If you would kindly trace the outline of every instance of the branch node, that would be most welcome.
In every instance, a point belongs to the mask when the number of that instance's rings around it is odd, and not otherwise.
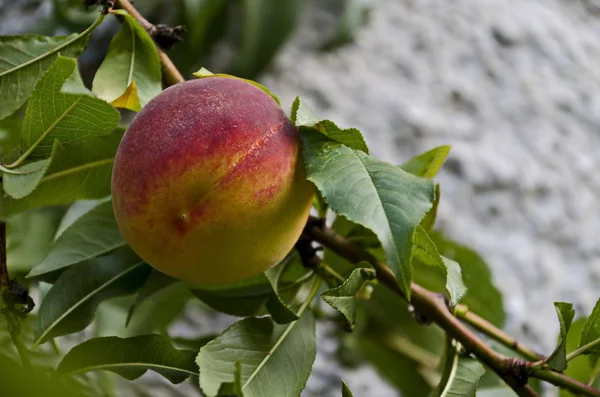
[[[528,362],[520,358],[514,357],[506,357],[504,360],[504,364],[502,370],[504,370],[506,374],[511,375],[517,382],[521,387],[526,385],[528,383],[529,375]]]
[[[3,311],[9,311],[17,315],[18,317],[23,318],[32,311],[35,306],[35,304],[29,293],[27,288],[16,282],[17,281],[13,279],[9,281],[7,288],[2,293],[2,298],[6,307]]]
[[[180,25],[173,27],[163,24],[156,24],[153,28],[149,33],[161,49],[167,50],[173,47],[177,42],[183,42],[183,35],[186,31],[186,28],[184,26]]]

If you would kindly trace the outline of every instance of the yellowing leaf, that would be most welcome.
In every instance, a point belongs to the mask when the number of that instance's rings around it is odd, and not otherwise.
[[[134,80],[127,88],[125,92],[119,97],[111,102],[112,105],[118,108],[123,108],[138,112],[142,107],[138,95],[137,90],[136,83]]]

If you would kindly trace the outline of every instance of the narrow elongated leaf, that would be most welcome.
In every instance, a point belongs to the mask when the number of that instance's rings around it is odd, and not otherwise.
[[[113,13],[123,16],[123,23],[121,29],[114,37],[111,42],[107,53],[94,78],[92,90],[98,97],[109,102],[114,102],[115,106],[120,105],[132,110],[138,110],[162,90],[161,79],[161,68],[156,46],[149,34],[138,22],[123,10],[118,10]],[[132,85],[135,89],[137,101],[132,97],[128,103],[122,99]],[[129,92],[129,97],[134,93]]]
[[[223,384],[233,384],[236,361],[241,360],[241,371],[242,389],[245,397],[265,396],[265,390],[274,396],[299,397],[307,381],[316,355],[315,334],[315,324],[312,312],[306,311],[297,321],[284,325],[275,324],[270,318],[246,318],[234,324],[215,339],[201,348],[197,358],[197,363],[200,369],[200,387],[207,397],[216,397]]]
[[[559,321],[560,327],[560,332],[558,342],[552,354],[547,359],[548,366],[553,369],[559,371],[563,371],[567,368],[566,353],[567,334],[568,334],[575,312],[571,303],[559,302],[554,302],[555,307]]]
[[[82,216],[63,232],[42,262],[31,271],[28,277],[44,277],[62,270],[80,262],[99,256],[126,245],[126,243],[118,229],[112,207],[112,201],[107,200]]]
[[[51,155],[53,140],[58,139],[64,147],[72,147],[87,139],[102,135],[110,134],[117,126],[120,117],[118,111],[104,101],[82,94],[77,95],[61,93],[61,89],[66,80],[71,76],[77,66],[75,59],[58,56],[54,62],[38,82],[31,95],[23,124],[22,139],[22,150],[25,154],[29,153],[28,160],[44,159]]]
[[[294,28],[299,12],[300,0],[294,0],[282,1],[278,0],[243,0],[241,41],[234,64],[232,74],[246,78],[254,78],[268,64],[277,51],[285,41]]]
[[[58,228],[55,235],[55,240],[57,240],[63,232],[71,226],[75,221],[94,208],[107,200],[108,199],[92,200],[82,200],[74,202],[68,209],[64,215],[61,220]]]
[[[25,197],[31,193],[36,188],[46,171],[51,162],[50,158],[25,164],[13,170],[19,174],[7,173],[3,174],[2,181],[4,192],[15,199],[20,199]]]
[[[346,383],[346,382],[342,380],[342,397],[353,397],[353,395],[350,389]]]
[[[188,350],[179,350],[173,347],[168,337],[151,334],[128,338],[110,337],[105,337],[90,339],[71,349],[63,359],[58,368],[59,373],[81,373],[102,370],[112,371],[129,380],[133,380],[144,374],[148,369],[158,373],[173,383],[180,383],[190,376],[197,375],[198,369],[195,363],[195,352]]]
[[[138,293],[136,300],[132,305],[129,310],[126,321],[126,327],[130,322],[132,317],[137,307],[147,299],[153,296],[153,295],[177,282],[178,280],[158,271],[153,269],[151,273]]]
[[[287,256],[280,265],[266,271],[265,275],[269,281],[273,292],[270,296],[266,303],[266,306],[274,321],[279,324],[284,324],[289,323],[298,319],[298,317],[293,309],[289,307],[279,294],[279,283],[283,272],[292,264],[288,263],[294,260],[298,260],[298,256],[293,254]]]
[[[271,285],[263,273],[253,278],[229,285],[221,286],[212,286],[192,289],[191,291],[196,297],[215,310],[232,315],[243,317],[257,315],[273,292]]]
[[[506,316],[503,305],[503,296],[493,283],[492,276],[488,266],[481,256],[471,249],[463,245],[449,239],[438,232],[431,232],[429,235],[437,248],[440,254],[447,258],[455,261],[460,264],[462,271],[462,276],[467,292],[461,301],[468,306],[470,310],[490,321],[495,325],[499,327],[503,326]]]
[[[408,161],[400,166],[404,170],[414,175],[430,179],[436,176],[439,170],[440,170],[450,151],[451,147],[446,145],[437,147],[419,155]]]
[[[121,326],[126,325],[126,329],[122,331],[122,336],[135,336],[155,332],[167,335],[168,328],[176,319],[181,318],[183,312],[187,304],[193,297],[191,293],[184,283],[179,283],[175,282],[165,287],[157,290],[136,303],[135,310],[128,324],[126,318],[119,321]],[[145,294],[148,292],[140,291]]]
[[[594,308],[592,312],[586,321],[582,330],[581,335],[579,347],[581,347],[597,340],[600,339],[600,298],[596,303]],[[598,345],[588,350],[587,350],[586,354],[600,355],[600,347]]]
[[[316,185],[333,211],[374,231],[385,250],[388,264],[395,274],[404,293],[409,297],[412,278],[412,236],[416,227],[431,207],[434,196],[434,184],[430,181],[416,177],[388,163],[372,158],[361,151],[353,150],[339,143],[311,131],[305,131],[302,135],[304,160],[308,179]]]
[[[351,326],[353,326],[356,320],[356,307],[357,295],[366,282],[375,278],[375,273],[373,269],[367,268],[360,268],[358,269],[354,269],[350,276],[343,284],[336,288],[331,289],[322,293],[321,296],[325,302],[326,302],[343,315]]]
[[[40,307],[40,311],[36,319],[34,334],[35,339],[34,347],[54,337],[79,331],[83,329],[92,321],[96,308],[101,301],[114,297],[128,295],[136,291],[144,282],[150,272],[150,267],[143,262],[129,247],[124,247],[110,255],[89,260],[73,266],[61,275],[46,296]]]
[[[455,305],[461,300],[468,290],[463,282],[461,269],[460,265],[456,262],[448,258],[442,257],[439,253],[434,243],[422,227],[418,226],[413,237],[414,249],[414,259],[426,265],[438,268],[441,272],[445,281],[445,287],[450,295],[451,304]]]
[[[193,289],[192,293],[201,300],[215,310],[236,316],[250,316],[264,314],[266,309],[276,323],[284,324],[297,320],[296,312],[305,294],[310,289],[311,279],[301,283],[288,282],[285,284],[281,283],[282,275],[288,272],[296,266],[304,270],[295,251],[293,251],[276,266],[264,273],[247,280],[229,285],[213,287],[205,286]]]
[[[309,106],[300,97],[296,97],[292,105],[291,114],[291,119],[294,124],[298,127],[305,126],[311,127],[318,123],[320,120]]]
[[[441,397],[449,397],[453,396],[460,397],[476,397],[476,390],[479,381],[485,372],[485,368],[476,360],[469,357],[461,357],[456,355],[452,357],[451,356],[452,362],[451,372],[448,378],[447,382],[439,395]]]
[[[467,289],[463,281],[462,276],[462,271],[460,265],[456,262],[446,257],[442,257],[445,266],[447,270],[446,288],[450,295],[452,305],[456,305],[462,299],[467,292]]]
[[[79,35],[74,34],[67,36],[48,37],[37,35],[0,36],[0,120],[14,113],[23,105],[31,94],[36,83],[43,73],[54,61],[59,53],[65,56],[77,57],[85,47],[88,38],[88,34]]]
[[[68,203],[78,200],[103,198],[110,194],[110,185],[112,169],[115,154],[124,131],[121,129],[117,129],[109,135],[88,140],[69,150],[63,147],[58,148],[49,167],[34,191],[23,199],[16,200],[4,195],[0,201],[0,219],[4,217],[33,208],[49,205],[55,205]]]
[[[421,222],[421,226],[428,232],[433,230],[437,217],[437,212],[441,196],[441,192],[440,185],[436,183],[435,190],[435,199],[432,207],[425,216]]]

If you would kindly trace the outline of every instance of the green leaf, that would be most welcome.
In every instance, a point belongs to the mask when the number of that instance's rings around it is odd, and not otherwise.
[[[195,363],[195,352],[188,350],[178,350],[173,347],[169,338],[159,335],[150,334],[128,338],[110,337],[103,337],[90,339],[74,347],[65,355],[58,368],[59,372],[65,374],[83,373],[93,371],[104,370],[116,373],[129,380],[133,380],[143,375],[148,369],[156,372],[175,384],[180,383],[190,376],[197,375],[198,369]]]
[[[108,200],[92,209],[75,221],[60,235],[43,261],[30,272],[27,278],[46,278],[75,264],[107,253],[121,247],[127,245],[117,226],[112,207],[112,201]]]
[[[306,126],[311,127],[317,124],[320,120],[314,113],[310,107],[299,97],[296,97],[292,105],[291,116],[291,120],[297,127]]]
[[[467,292],[467,288],[464,284],[462,277],[462,273],[460,265],[456,262],[448,258],[442,257],[446,268],[447,272],[446,288],[450,295],[452,305],[457,305]]]
[[[7,164],[14,160],[18,157],[18,150],[20,143],[20,136],[22,128],[22,116],[18,113],[0,120],[0,162]]]
[[[439,253],[436,246],[423,227],[418,226],[413,237],[415,269],[416,279],[428,278],[423,284],[426,288],[430,288],[437,291],[437,283],[430,274],[420,275],[425,269],[416,266],[422,264],[436,268],[441,273],[445,286],[446,291],[450,294],[450,300],[453,306],[457,304],[464,296],[467,290],[462,278],[462,273],[460,265],[456,262],[448,258],[442,257]]]
[[[60,218],[60,212],[53,208],[30,211],[7,219],[7,263],[9,274],[26,273],[30,271],[33,266],[39,264],[50,248],[52,243],[54,234]]]
[[[109,135],[90,139],[69,150],[63,147],[58,148],[49,167],[36,188],[31,194],[20,200],[16,200],[4,195],[0,201],[0,219],[32,208],[50,205],[58,205],[84,199],[99,199],[110,195],[110,182],[114,157],[123,133],[123,129],[117,129]]]
[[[153,332],[157,332],[166,335],[169,330],[169,326],[176,320],[181,318],[187,305],[191,300],[199,306],[199,302],[193,300],[193,296],[184,283],[179,282],[175,282],[161,289],[155,291],[141,300],[136,298],[134,313],[127,324],[127,317],[123,318],[121,325],[126,325],[126,329],[120,332],[122,336],[135,336]],[[150,292],[141,290],[140,294],[147,294]]]
[[[555,302],[554,304],[560,324],[560,331],[558,343],[553,352],[547,359],[547,363],[550,368],[562,372],[567,368],[566,353],[566,345],[567,337],[575,312],[571,303],[559,302]]]
[[[243,0],[241,40],[234,63],[232,74],[246,78],[255,78],[271,60],[277,51],[284,43],[295,27],[301,2],[297,0]]]
[[[95,200],[83,200],[77,201],[70,205],[68,209],[60,221],[60,223],[55,235],[55,240],[59,238],[62,233],[67,229],[78,219],[90,211],[94,208],[106,201],[108,198],[103,199]]]
[[[234,383],[234,374],[237,360],[241,360],[241,372],[242,388],[245,397],[264,396],[267,389],[272,396],[299,397],[306,383],[316,355],[315,332],[315,322],[311,312],[307,311],[296,321],[286,325],[278,325],[269,318],[246,318],[234,324],[215,339],[201,348],[197,358],[197,363],[200,369],[200,387],[207,397],[217,396],[222,385]]]
[[[342,397],[353,397],[353,395],[350,389],[344,380],[342,380]]]
[[[293,307],[290,307],[292,302],[286,302],[280,294],[280,281],[283,274],[293,263],[294,260],[299,261],[299,257],[294,250],[292,254],[288,255],[279,265],[266,271],[265,275],[269,282],[273,291],[266,303],[266,307],[275,322],[279,324],[286,324],[299,319]]]
[[[35,190],[50,164],[51,159],[46,159],[25,164],[13,170],[19,174],[8,173],[4,173],[2,177],[2,181],[4,192],[15,199],[20,199],[25,197]]]
[[[64,147],[72,147],[85,140],[100,135],[110,134],[117,126],[120,117],[118,111],[104,101],[82,94],[77,95],[61,93],[61,88],[66,80],[71,76],[77,65],[74,59],[58,56],[54,62],[38,82],[31,95],[23,124],[22,141],[23,158],[27,158],[31,160],[43,159],[50,156],[54,139],[58,139]]]
[[[455,354],[452,358],[451,356],[452,362],[451,371],[446,384],[439,395],[441,397],[448,397],[452,396],[463,397],[476,397],[476,390],[479,381],[485,372],[485,368],[480,364],[478,360],[468,357],[463,357]]]
[[[322,293],[321,296],[325,302],[326,302],[343,315],[351,326],[355,325],[356,317],[356,307],[357,295],[365,283],[375,278],[375,273],[373,269],[367,268],[357,268],[359,269],[354,269],[350,276],[343,284],[336,288],[331,289]]]
[[[460,264],[462,271],[462,276],[467,292],[461,301],[464,304],[468,306],[471,311],[481,316],[499,327],[503,326],[506,316],[503,305],[503,296],[493,283],[491,273],[488,266],[482,258],[473,250],[463,245],[449,239],[438,232],[431,232],[429,235],[436,246],[440,254],[447,258],[455,261]],[[421,278],[417,281],[428,281]]]
[[[231,315],[243,317],[249,316],[258,315],[260,311],[273,292],[270,283],[264,274],[263,274],[232,284],[220,286],[204,286],[192,289],[191,292],[199,299],[213,309]]]
[[[31,94],[36,83],[44,72],[54,61],[59,53],[65,56],[77,57],[85,47],[92,27],[80,35],[74,34],[67,36],[48,37],[36,35],[0,36],[0,120],[14,113],[25,103]]]
[[[448,155],[451,148],[450,146],[439,146],[417,156],[403,164],[400,167],[406,171],[414,175],[430,179],[436,176],[438,172],[441,168]]]
[[[290,255],[286,256],[278,265],[264,273],[249,279],[228,285],[220,286],[204,286],[192,289],[192,293],[199,299],[215,310],[235,316],[250,316],[264,314],[265,308],[275,321],[280,324],[284,324],[297,320],[296,310],[301,302],[305,292],[309,289],[310,280],[297,284],[293,281],[281,283],[283,273],[290,273],[295,267],[299,267],[304,271],[297,254],[294,250]]]
[[[567,369],[564,371],[565,375],[583,383],[587,383],[592,374],[593,363],[591,362],[590,357],[586,357],[585,355],[581,355],[569,361]],[[579,318],[571,324],[570,330],[567,336],[566,345],[566,350],[570,352],[580,347],[582,332],[588,319],[584,318]],[[560,397],[570,397],[575,395],[570,392],[561,388],[560,393]]]
[[[594,308],[592,312],[585,323],[581,335],[579,347],[581,347],[597,340],[600,339],[600,298],[596,303]],[[600,355],[600,346],[596,344],[596,346],[586,351],[586,354]]]
[[[93,80],[92,91],[100,98],[117,106],[121,97],[129,91],[131,86],[135,87],[138,101],[134,100],[125,106],[118,106],[137,111],[145,105],[162,90],[160,62],[156,46],[149,34],[138,22],[123,10],[117,10],[112,12],[123,17],[123,23],[120,30],[113,38],[109,46],[108,52],[97,72]]]
[[[412,236],[416,227],[431,207],[434,196],[434,184],[424,179],[416,177],[388,163],[372,158],[361,151],[355,150],[310,131],[305,131],[302,136],[303,146],[303,155],[308,179],[316,185],[333,211],[344,216],[353,222],[360,224],[374,231],[385,250],[388,264],[397,277],[400,286],[409,298],[412,275]]]
[[[135,311],[143,302],[164,289],[178,282],[178,280],[158,271],[153,269],[146,281],[138,293],[136,300],[129,309],[126,321],[126,326],[129,324]]]
[[[437,212],[441,196],[440,185],[436,183],[435,188],[435,199],[432,207],[427,213],[424,218],[421,222],[421,226],[428,232],[433,230],[437,217]]]
[[[150,267],[143,262],[129,247],[124,247],[107,256],[92,259],[73,266],[66,270],[58,279],[46,296],[40,306],[40,310],[36,320],[34,332],[34,348],[52,338],[82,330],[91,322],[98,304],[105,299],[132,294],[142,285],[150,272]]]
[[[360,131],[354,128],[345,129],[341,129],[334,123],[328,120],[321,120],[315,125],[315,129],[332,140],[339,142],[352,149],[361,151],[367,154],[370,154],[368,148]]]

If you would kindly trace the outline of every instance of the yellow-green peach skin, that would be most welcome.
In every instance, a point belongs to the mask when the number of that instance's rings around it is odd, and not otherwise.
[[[113,207],[119,228],[125,239],[141,258],[160,271],[185,281],[208,285],[232,283],[261,273],[278,263],[292,249],[304,226],[312,203],[313,187],[306,179],[300,156],[299,133],[275,101],[264,91],[241,79],[215,76],[184,82],[168,88],[148,103],[134,119],[124,136],[116,155],[112,178]]]

